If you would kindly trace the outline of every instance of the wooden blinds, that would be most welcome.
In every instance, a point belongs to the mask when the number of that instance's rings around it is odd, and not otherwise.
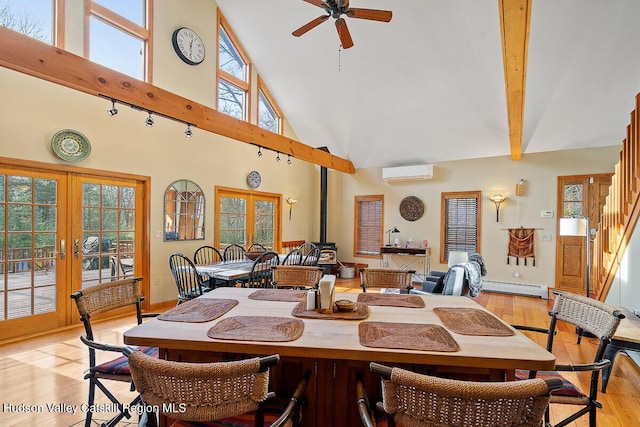
[[[479,232],[480,192],[465,192],[461,193],[442,193],[442,208],[441,212],[442,218],[441,245],[442,249],[441,256],[441,262],[445,264],[448,260],[448,255],[450,251],[464,251],[470,253],[479,252]]]
[[[382,226],[383,220],[383,196],[356,196],[356,201],[355,206],[356,210],[355,227],[355,237],[356,245],[355,249],[356,255],[379,255],[383,234]]]

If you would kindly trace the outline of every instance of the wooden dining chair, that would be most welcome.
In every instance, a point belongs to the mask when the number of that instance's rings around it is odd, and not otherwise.
[[[359,270],[360,274],[361,284],[364,293],[369,289],[376,288],[384,293],[388,292],[395,293],[393,292],[407,293],[413,288],[412,283],[415,270],[391,269],[367,268],[363,268]]]
[[[237,244],[232,244],[224,248],[223,257],[224,261],[240,261],[245,259],[245,248]]]
[[[295,248],[297,249],[293,249],[286,255],[281,264],[284,265],[301,265],[304,258],[302,254],[299,249]]]
[[[377,421],[389,426],[437,426],[460,427],[495,426],[520,427],[540,427],[545,412],[548,406],[550,391],[560,387],[562,382],[557,379],[531,379],[526,381],[486,382],[447,379],[421,374],[398,368],[393,368],[376,363],[370,363],[370,370],[381,377],[382,400],[376,407],[383,416]],[[362,425],[368,427],[379,425],[374,418],[375,413],[369,406],[363,383],[359,377],[356,389],[357,404]]]
[[[257,257],[252,266],[248,277],[246,281],[246,287],[258,287],[263,288],[271,286],[272,274],[272,267],[279,265],[279,257],[277,253],[272,251],[266,251]]]
[[[261,426],[280,427],[287,425],[298,426],[301,419],[300,409],[312,370],[306,371],[290,399],[278,400],[273,392],[269,391],[269,368],[279,363],[279,355],[274,355],[226,362],[198,363],[171,361],[149,357],[129,346],[124,352],[128,359],[134,383],[141,396],[146,410],[139,426],[157,426],[156,409],[162,414],[176,420],[171,426],[176,427],[232,426],[237,427]]]
[[[546,334],[547,338],[546,350],[552,353],[554,342],[557,338],[557,327],[558,321],[575,326],[578,333],[577,344],[580,344],[582,333],[587,332],[598,340],[599,344],[594,356],[594,363],[582,364],[556,364],[555,371],[530,371],[516,370],[516,379],[520,380],[537,377],[546,378],[556,378],[562,381],[562,387],[551,392],[550,404],[568,404],[580,409],[555,425],[556,427],[568,425],[584,415],[589,414],[589,427],[595,427],[597,422],[597,409],[603,407],[597,399],[599,378],[602,370],[610,365],[610,361],[604,358],[604,353],[620,322],[625,316],[615,307],[599,301],[584,296],[566,292],[553,290],[556,297],[553,308],[549,313],[551,317],[548,329],[529,326],[513,325],[516,329]],[[561,372],[575,372],[579,375],[590,375],[590,385],[588,395],[561,374]],[[549,415],[548,410],[545,419],[549,422]]]
[[[206,291],[211,289],[206,287],[193,262],[188,257],[181,253],[174,253],[169,258],[169,266],[178,291],[177,298],[177,306],[181,303],[195,298],[201,295]]]
[[[193,260],[195,265],[211,265],[222,261],[223,257],[219,250],[212,246],[206,245],[200,247],[194,252],[194,256]],[[202,279],[204,285],[212,289],[218,286],[227,283],[223,280],[217,280],[214,278],[206,276],[203,276]]]

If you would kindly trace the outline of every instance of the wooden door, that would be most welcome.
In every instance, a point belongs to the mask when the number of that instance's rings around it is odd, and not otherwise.
[[[593,234],[598,227],[602,210],[611,182],[611,174],[600,174],[596,175],[565,176],[558,177],[558,208],[556,259],[556,269],[555,288],[579,294],[586,294],[586,268],[587,238],[582,236],[559,236],[559,219],[571,217],[588,217],[591,230],[589,238],[590,246],[590,255],[593,261]],[[592,271],[590,285],[591,294],[597,294],[599,285],[593,280],[594,276]],[[589,263],[593,267],[593,262]]]

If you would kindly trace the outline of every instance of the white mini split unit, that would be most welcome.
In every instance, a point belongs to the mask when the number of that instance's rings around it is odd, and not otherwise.
[[[389,182],[424,180],[433,179],[433,165],[429,164],[425,165],[419,165],[398,167],[386,168],[382,168],[382,177],[384,181]]]

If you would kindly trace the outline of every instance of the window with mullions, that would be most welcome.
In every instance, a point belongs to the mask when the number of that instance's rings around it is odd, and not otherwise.
[[[480,215],[481,191],[473,191],[471,192],[458,192],[442,193],[441,198],[441,222],[440,263],[447,264],[449,251],[464,251],[470,253],[480,252]]]
[[[140,80],[151,81],[151,74],[148,65],[150,61],[148,57],[151,52],[149,26],[150,18],[146,12],[152,10],[152,0],[134,0],[125,2],[114,0],[94,0],[89,2],[89,37],[85,49],[85,54],[90,60]]]
[[[248,121],[248,114],[250,79],[250,66],[247,55],[242,51],[240,46],[231,32],[224,18],[219,13],[218,68],[218,110],[238,119]]]
[[[32,0],[28,1],[20,0],[0,0],[0,25],[46,43],[53,45],[54,1],[50,0]]]
[[[373,195],[371,196],[355,196],[355,233],[354,256],[379,256],[383,235],[383,215],[384,195]]]
[[[281,134],[282,132],[282,115],[276,105],[260,78],[258,80],[258,87],[259,91],[258,96],[258,127],[271,131],[271,132]]]

